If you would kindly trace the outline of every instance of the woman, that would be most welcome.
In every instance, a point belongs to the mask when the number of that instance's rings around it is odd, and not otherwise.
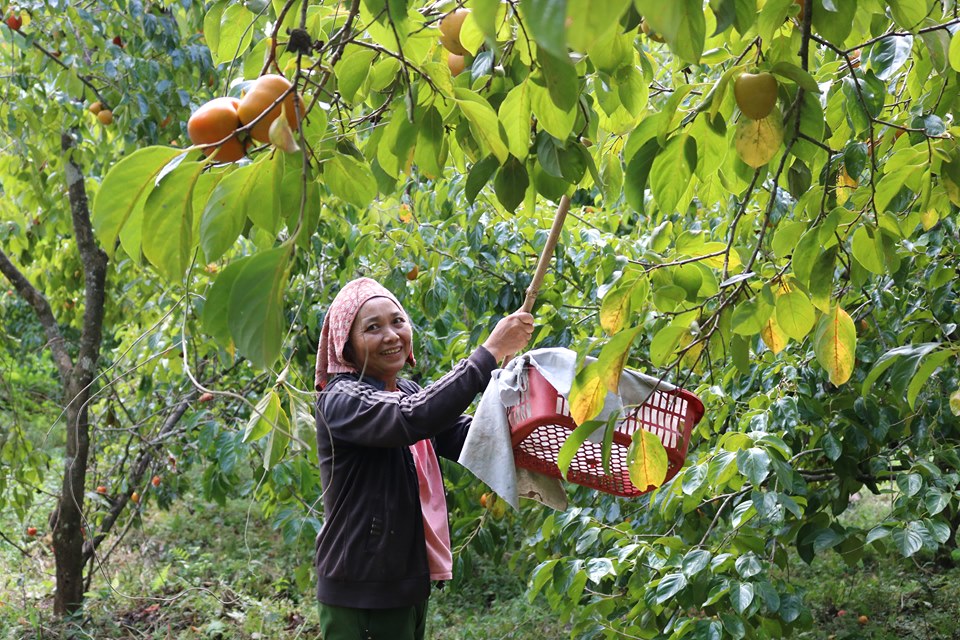
[[[423,638],[431,581],[452,578],[452,560],[445,499],[437,454],[456,461],[472,418],[461,414],[486,386],[497,363],[526,347],[533,330],[533,316],[520,311],[502,319],[481,347],[426,389],[398,376],[406,363],[414,364],[412,327],[402,305],[387,289],[367,277],[349,282],[337,295],[325,317],[319,343],[316,373],[318,451],[323,489],[325,521],[317,540],[316,558],[321,627],[323,640],[360,639],[406,640]]]

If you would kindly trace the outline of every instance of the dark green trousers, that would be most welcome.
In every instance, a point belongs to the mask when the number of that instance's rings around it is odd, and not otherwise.
[[[361,609],[341,607],[320,603],[318,607],[322,640],[423,640],[425,632],[427,600],[415,606],[385,609]]]

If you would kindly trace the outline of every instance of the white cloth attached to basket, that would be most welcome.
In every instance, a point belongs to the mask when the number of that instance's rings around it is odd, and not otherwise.
[[[479,404],[459,458],[459,463],[468,469],[515,509],[519,509],[519,497],[534,499],[557,510],[564,510],[567,506],[566,492],[559,480],[515,466],[507,408],[517,405],[521,399],[521,386],[526,380],[523,369],[526,364],[533,365],[564,399],[568,397],[577,369],[577,352],[564,348],[544,348],[533,350],[513,360],[504,368],[495,370]],[[603,408],[596,419],[605,420],[614,413],[621,413],[623,408],[643,404],[656,389],[671,391],[675,389],[673,385],[631,370],[623,370],[618,394],[608,393]],[[590,439],[602,439],[603,430],[599,429]]]

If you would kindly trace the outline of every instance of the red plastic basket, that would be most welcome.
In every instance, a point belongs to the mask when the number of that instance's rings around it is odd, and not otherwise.
[[[577,452],[568,470],[567,481],[619,496],[634,497],[649,492],[653,487],[638,488],[631,483],[627,464],[627,453],[634,433],[639,427],[657,435],[667,452],[668,462],[667,480],[671,479],[681,468],[685,460],[692,427],[700,420],[704,412],[703,404],[695,395],[682,389],[670,390],[656,389],[643,404],[635,408],[616,425],[612,442],[609,475],[604,471],[602,460],[602,444],[587,440]],[[522,391],[520,402],[507,410],[516,466],[563,480],[557,461],[560,448],[576,425],[570,416],[567,400],[534,368],[527,366],[527,388]]]

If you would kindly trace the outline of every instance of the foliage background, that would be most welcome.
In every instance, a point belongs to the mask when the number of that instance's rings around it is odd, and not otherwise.
[[[416,377],[429,381],[478,343],[497,317],[518,307],[560,195],[575,205],[538,306],[537,346],[564,345],[599,358],[579,376],[571,404],[584,420],[596,413],[598,392],[626,365],[665,377],[698,393],[707,407],[682,473],[637,502],[572,490],[573,508],[555,515],[531,508],[511,517],[516,529],[476,528],[478,487],[451,471],[454,535],[492,548],[521,548],[537,565],[515,565],[578,637],[782,637],[812,626],[809,595],[789,578],[792,563],[830,556],[856,567],[874,551],[950,564],[958,527],[957,212],[960,195],[955,127],[960,53],[955,3],[929,0],[691,0],[466,2],[473,12],[462,30],[470,71],[451,76],[436,24],[452,6],[397,0],[234,4],[221,2],[22,3],[7,10],[24,18],[20,28],[3,27],[2,270],[11,286],[1,300],[4,322],[1,508],[25,529],[57,500],[61,518],[51,522],[59,578],[82,566],[87,593],[98,580],[95,567],[152,504],[167,509],[192,492],[223,506],[233,497],[255,502],[288,543],[306,550],[320,524],[318,478],[311,450],[312,355],[324,306],[344,281],[370,274],[401,295],[418,330]],[[200,104],[217,95],[238,95],[265,69],[295,80],[305,104],[297,154],[259,146],[239,165],[209,166],[197,150],[184,151],[186,119]],[[777,108],[762,122],[743,117],[733,94],[739,73],[770,71],[778,81]],[[863,490],[893,496],[881,519],[864,523],[842,517]],[[90,436],[83,474],[70,476],[71,444]],[[104,127],[85,108],[96,99],[113,109],[115,123]],[[295,28],[307,33],[309,48],[286,47]],[[297,588],[309,589],[309,570],[302,563]],[[5,532],[8,543],[32,553],[20,537]],[[60,614],[77,609],[76,598],[58,603]]]

